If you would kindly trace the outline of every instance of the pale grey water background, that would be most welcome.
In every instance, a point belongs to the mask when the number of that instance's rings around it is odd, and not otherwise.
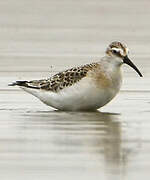
[[[48,0],[32,0],[28,1],[24,0],[7,0],[0,2],[0,179],[5,180],[61,180],[74,180],[78,179],[87,180],[138,180],[145,179],[150,177],[150,86],[149,78],[150,74],[150,0],[125,0],[107,1],[93,0],[77,0],[79,1],[67,0],[56,1]],[[130,48],[130,57],[139,68],[145,77],[141,79],[130,67],[124,66],[124,81],[121,92],[111,103],[101,109],[101,112],[90,113],[58,112],[46,106],[30,95],[23,92],[17,88],[9,88],[6,84],[17,79],[36,79],[46,77],[66,68],[77,65],[90,62],[103,56],[106,47],[112,40],[120,40],[126,42]]]

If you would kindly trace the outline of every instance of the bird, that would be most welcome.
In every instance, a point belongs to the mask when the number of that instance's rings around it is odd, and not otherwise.
[[[18,86],[25,91],[31,94],[41,100],[45,104],[54,108],[61,111],[94,111],[102,107],[108,103],[116,96],[119,91],[121,87],[122,81],[122,73],[121,68],[123,64],[126,64],[133,68],[139,75],[141,77],[143,76],[139,70],[128,57],[129,51],[127,45],[118,41],[114,41],[107,47],[105,52],[105,56],[96,62],[94,62],[65,70],[45,79],[25,81],[16,81],[8,85],[11,86]]]

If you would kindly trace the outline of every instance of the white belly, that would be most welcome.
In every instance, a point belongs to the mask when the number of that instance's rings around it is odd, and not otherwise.
[[[89,78],[83,78],[83,79],[74,85],[69,87],[67,87],[57,93],[43,90],[41,90],[22,88],[26,91],[32,94],[38,98],[43,102],[48,105],[60,110],[72,111],[87,110],[95,110],[103,106],[113,99],[113,98],[117,93],[120,87],[120,84],[115,87],[108,87],[106,88],[98,86]]]

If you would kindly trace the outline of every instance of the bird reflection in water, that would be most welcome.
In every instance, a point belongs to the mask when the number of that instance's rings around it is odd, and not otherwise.
[[[137,151],[136,145],[133,147],[129,147],[127,143],[124,140],[124,134],[123,130],[124,126],[122,122],[120,114],[107,113],[103,113],[98,111],[94,112],[62,112],[58,111],[48,112],[44,112],[40,111],[42,112],[28,113],[28,117],[30,121],[24,121],[28,126],[39,141],[39,145],[44,147],[41,152],[42,153],[47,152],[47,159],[50,159],[51,165],[55,164],[55,168],[63,169],[62,170],[64,173],[66,169],[72,172],[80,171],[82,172],[83,170],[89,173],[89,175],[96,174],[100,175],[101,173],[108,174],[121,175],[125,173],[126,171],[129,156]],[[33,127],[29,126],[29,125],[30,122]],[[33,144],[34,147],[38,147],[35,145]],[[24,113],[24,119],[26,116]]]

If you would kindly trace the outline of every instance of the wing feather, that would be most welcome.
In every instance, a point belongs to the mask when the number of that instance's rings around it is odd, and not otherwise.
[[[57,92],[61,90],[66,87],[71,86],[75,83],[79,81],[86,76],[89,71],[95,67],[97,67],[98,63],[90,63],[92,64],[87,64],[83,66],[75,67],[62,72],[60,72],[51,77],[47,79],[36,80],[28,81],[17,81],[14,83],[10,84],[10,86],[15,86],[15,85],[27,87],[28,88],[41,89],[49,91]]]

